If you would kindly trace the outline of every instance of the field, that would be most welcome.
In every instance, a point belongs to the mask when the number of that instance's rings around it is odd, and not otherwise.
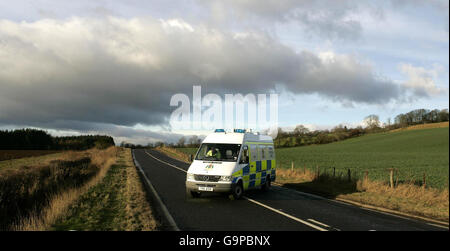
[[[396,132],[373,134],[325,145],[316,145],[304,147],[276,149],[277,159],[282,168],[290,168],[293,160],[296,168],[308,168],[314,170],[319,167],[321,171],[330,172],[335,166],[337,175],[347,175],[347,169],[351,170],[352,174],[361,178],[367,170],[369,179],[376,180],[389,181],[389,168],[394,168],[398,170],[398,183],[413,181],[417,183],[423,182],[425,173],[427,186],[438,188],[448,187],[449,167],[449,132],[448,128],[440,128],[417,130],[407,130]]]
[[[62,151],[54,150],[0,150],[0,161],[7,160],[23,158],[40,156],[44,155],[57,153]]]
[[[449,169],[449,127],[444,128],[438,128],[410,130],[372,134],[329,144],[289,148],[282,148],[276,149],[277,162],[281,168],[291,168],[292,160],[296,169],[306,168],[315,172],[318,166],[321,172],[332,173],[332,168],[336,168],[336,175],[346,176],[349,168],[351,171],[351,175],[356,178],[361,178],[367,170],[369,179],[376,180],[389,181],[389,168],[396,168],[399,184],[412,181],[417,184],[422,184],[425,173],[427,186],[438,188],[448,187]],[[177,148],[177,150],[188,154],[195,154],[196,148]]]

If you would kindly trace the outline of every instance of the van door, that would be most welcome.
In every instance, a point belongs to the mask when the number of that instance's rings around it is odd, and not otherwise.
[[[242,177],[243,185],[244,190],[247,189],[248,185],[249,162],[250,156],[249,146],[244,144],[242,148],[242,150],[238,164],[237,172],[234,173],[237,174],[234,178],[241,177]],[[233,183],[235,182],[234,180]]]

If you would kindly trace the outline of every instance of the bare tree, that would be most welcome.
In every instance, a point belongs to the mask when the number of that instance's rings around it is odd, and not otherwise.
[[[372,129],[378,128],[380,127],[380,123],[379,116],[374,114],[367,116],[364,120],[364,121],[367,126],[367,128]]]

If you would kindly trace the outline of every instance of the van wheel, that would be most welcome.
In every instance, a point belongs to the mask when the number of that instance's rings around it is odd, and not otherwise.
[[[266,181],[261,187],[261,189],[264,191],[268,191],[270,189],[271,185],[271,181],[270,176],[268,176],[266,177]]]
[[[233,186],[232,190],[232,194],[234,198],[234,199],[238,200],[236,199],[241,199],[243,194],[243,188],[242,183],[240,180],[238,183]]]
[[[186,197],[189,198],[198,198],[202,195],[201,194],[200,192],[193,191],[189,189],[186,189]]]

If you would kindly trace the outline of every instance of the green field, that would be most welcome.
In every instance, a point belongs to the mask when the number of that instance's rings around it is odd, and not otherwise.
[[[329,144],[276,149],[277,161],[284,168],[290,168],[293,160],[296,168],[309,168],[315,170],[318,165],[321,171],[332,172],[332,168],[336,167],[336,175],[346,175],[350,168],[353,176],[362,177],[366,169],[370,179],[387,181],[389,177],[389,168],[396,168],[398,172],[398,182],[408,182],[412,180],[418,183],[422,181],[425,172],[428,186],[439,188],[448,187],[449,169],[449,127],[439,128],[370,134],[360,137]],[[196,148],[178,148],[178,150],[190,154],[195,154]]]

